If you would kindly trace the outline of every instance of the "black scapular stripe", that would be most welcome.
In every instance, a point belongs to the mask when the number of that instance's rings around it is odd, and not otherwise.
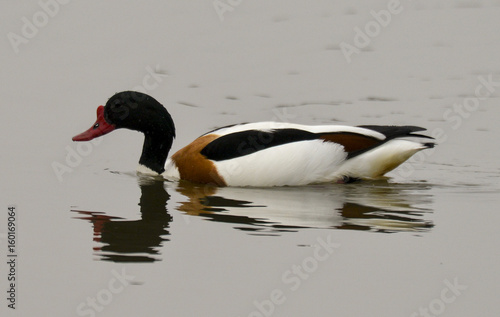
[[[251,154],[268,148],[294,142],[318,139],[318,135],[310,132],[298,129],[278,129],[269,131],[255,130],[249,130],[233,133],[219,137],[210,143],[202,149],[201,154],[211,160],[217,161],[221,161],[235,158]]]

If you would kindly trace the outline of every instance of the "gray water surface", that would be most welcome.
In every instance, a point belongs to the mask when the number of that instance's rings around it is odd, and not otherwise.
[[[0,90],[2,98],[1,130],[0,235],[0,286],[7,292],[7,207],[17,206],[17,310],[7,308],[6,292],[0,301],[2,316],[275,316],[499,316],[497,301],[500,282],[499,180],[500,172],[499,126],[500,50],[499,1],[402,1],[397,14],[369,40],[370,44],[346,59],[341,43],[355,45],[356,31],[375,21],[371,11],[389,10],[387,1],[292,3],[288,1],[242,1],[220,17],[211,1],[128,4],[73,2],[61,6],[34,35],[16,46],[4,36]],[[93,142],[73,143],[70,138],[88,128],[95,120],[95,109],[115,92],[141,88],[163,103],[172,115],[178,129],[172,153],[205,132],[227,124],[268,120],[309,124],[397,124],[424,126],[437,141],[436,149],[424,151],[379,181],[276,188],[220,188],[137,177],[135,171],[144,137],[133,131],[115,131]],[[36,2],[4,4],[0,14],[4,33],[22,35],[24,23],[43,10]]]

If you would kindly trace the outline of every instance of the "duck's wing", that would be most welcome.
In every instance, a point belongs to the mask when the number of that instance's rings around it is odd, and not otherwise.
[[[304,141],[321,140],[325,142],[332,142],[343,146],[345,151],[349,153],[371,148],[384,141],[373,137],[351,132],[334,132],[314,133],[304,130],[287,128],[268,131],[256,130],[249,130],[228,134],[220,137],[212,141],[201,150],[201,154],[210,160],[219,161],[232,159],[247,155],[263,150],[291,143]]]
[[[210,132],[213,135],[218,135],[218,137],[204,147],[201,152],[206,158],[215,161],[220,161],[238,158],[244,156],[263,150],[288,144],[297,142],[319,140],[325,142],[331,142],[342,146],[344,150],[348,155],[373,148],[381,144],[388,139],[386,135],[376,130],[363,127],[355,127],[331,125],[323,126],[310,126],[285,123],[263,122],[259,123],[235,125],[221,128]]]

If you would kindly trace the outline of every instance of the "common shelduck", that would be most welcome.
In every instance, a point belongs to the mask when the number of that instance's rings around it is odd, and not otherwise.
[[[138,92],[126,91],[115,94],[107,101],[106,106],[97,107],[97,120],[90,129],[73,137],[73,141],[88,141],[119,128],[126,128],[142,132],[145,136],[142,153],[139,162],[138,172],[142,173],[160,175],[168,179],[181,179],[197,183],[214,184],[220,186],[294,186],[330,182],[348,182],[360,179],[371,179],[380,177],[398,166],[420,150],[433,147],[434,143],[410,141],[402,138],[414,137],[432,139],[428,136],[414,133],[426,129],[415,126],[388,126],[366,125],[353,127],[338,125],[318,125],[314,126],[277,122],[244,123],[224,127],[205,133],[167,159],[175,134],[174,122],[166,109],[154,97]]]

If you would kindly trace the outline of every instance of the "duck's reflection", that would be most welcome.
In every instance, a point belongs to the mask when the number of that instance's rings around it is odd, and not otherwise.
[[[101,212],[95,212],[75,210],[80,216],[75,218],[89,221],[93,224],[94,234],[93,240],[100,244],[93,249],[101,260],[117,262],[151,262],[161,260],[159,257],[159,250],[169,233],[168,229],[172,218],[166,209],[166,204],[170,197],[164,188],[163,181],[147,180],[141,180],[140,184],[141,194],[139,205],[140,207],[141,219],[137,220],[126,220],[119,217],[109,216]]]
[[[177,208],[190,215],[201,216],[214,221],[240,224],[234,228],[261,234],[278,234],[283,231],[297,230],[301,228],[326,228],[360,230],[390,233],[391,232],[410,231],[417,232],[426,231],[433,227],[432,222],[423,218],[429,209],[414,207],[428,204],[432,197],[424,192],[431,186],[419,184],[392,184],[384,180],[374,182],[345,185],[334,184],[300,187],[262,188],[222,188],[195,185],[182,182],[175,189],[189,199]]]
[[[224,188],[196,185],[186,182],[165,184],[185,197],[176,208],[187,216],[198,216],[213,221],[229,223],[236,229],[242,230],[254,235],[279,235],[286,231],[297,231],[301,228],[322,228],[367,231],[389,233],[405,231],[410,232],[424,232],[433,228],[433,222],[424,218],[431,210],[416,206],[429,206],[433,198],[427,192],[432,186],[423,184],[394,184],[383,180],[379,181],[340,185],[336,184],[301,187],[263,188]],[[101,260],[120,262],[149,262],[161,260],[159,250],[169,234],[168,230],[172,219],[166,208],[166,204],[170,197],[165,189],[164,181],[152,180],[140,180],[139,184],[141,191],[140,204],[141,220],[127,220],[119,217],[109,216],[104,213],[74,210],[80,215],[76,218],[90,221],[93,225],[94,239],[100,245],[93,249]]]

